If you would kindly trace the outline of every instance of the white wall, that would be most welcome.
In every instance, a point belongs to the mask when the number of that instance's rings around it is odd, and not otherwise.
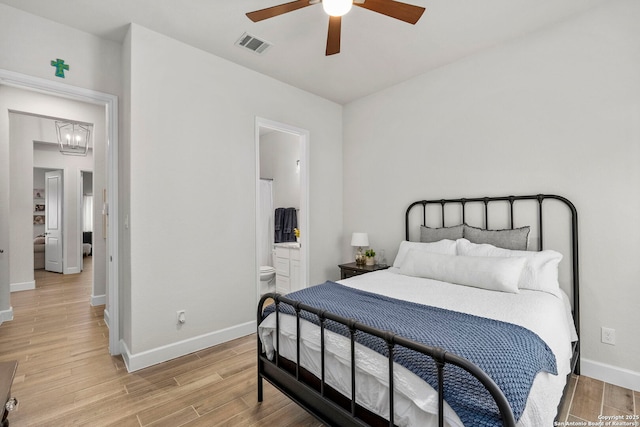
[[[260,178],[266,178],[273,179],[273,203],[274,209],[280,207],[288,208],[293,207],[300,209],[300,175],[295,162],[300,159],[300,141],[298,136],[283,132],[274,131],[266,134],[260,137]]]
[[[121,106],[120,113],[122,118],[120,121],[118,153],[118,190],[119,198],[118,202],[119,218],[126,223],[129,219],[131,208],[130,194],[131,190],[130,180],[132,167],[130,154],[131,120],[123,120],[131,117],[131,72],[132,64],[131,31],[128,31],[123,42],[121,55],[122,69],[121,74],[123,95],[119,102]],[[131,243],[129,230],[124,226],[118,231],[119,253],[119,276],[118,280],[119,292],[119,337],[123,343],[132,343],[131,318],[132,311],[131,290]]]
[[[640,1],[613,1],[584,15],[437,70],[347,105],[344,114],[344,236],[358,230],[369,231],[372,247],[386,249],[390,262],[395,255],[399,240],[404,239],[403,214],[410,201],[430,198],[539,193],[563,194],[576,204],[580,218],[582,341],[583,359],[634,372],[635,389],[640,389],[640,345],[637,328],[640,305],[640,245],[640,230],[635,226],[640,208],[638,193],[640,181],[640,25]],[[617,329],[617,346],[600,343],[600,326]],[[345,237],[342,253],[351,254]],[[583,370],[584,374],[599,375],[603,373]]]
[[[117,95],[120,95],[121,44],[103,39],[8,6],[0,3],[0,69],[10,70],[33,76],[67,83],[76,86]],[[50,65],[50,60],[62,59],[70,66],[63,79],[55,76],[55,67]]]
[[[314,261],[310,267],[311,283],[338,276],[339,251],[342,228],[342,178],[339,172],[342,154],[341,119],[342,110],[340,106],[136,25],[132,25],[123,50],[131,54],[124,61],[127,92],[124,103],[131,115],[122,149],[130,159],[129,170],[123,173],[130,175],[130,204],[128,237],[131,255],[130,282],[123,284],[132,304],[123,316],[129,320],[130,334],[124,336],[125,354],[129,368],[134,369],[180,353],[254,331],[256,298],[255,167],[255,119],[261,117],[310,130],[310,256]],[[185,309],[187,322],[179,328],[176,324],[176,312]],[[180,65],[179,70],[166,66],[167,57]]]

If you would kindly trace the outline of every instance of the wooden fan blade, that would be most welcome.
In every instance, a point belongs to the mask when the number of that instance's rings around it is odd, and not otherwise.
[[[277,16],[300,9],[311,5],[309,0],[297,0],[291,2],[267,8],[247,13],[246,12],[246,16],[254,22],[258,22],[259,21]]]
[[[425,9],[425,8],[392,0],[367,0],[363,3],[354,3],[354,6],[365,8],[370,10],[393,18],[398,19],[411,24],[415,24],[421,17]]]
[[[336,54],[340,52],[341,25],[341,16],[329,16],[329,23],[327,41],[326,52],[326,56]]]

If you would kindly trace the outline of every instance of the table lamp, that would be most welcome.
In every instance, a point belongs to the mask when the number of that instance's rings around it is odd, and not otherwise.
[[[365,263],[365,257],[362,251],[362,247],[369,246],[368,234],[360,232],[354,232],[352,235],[351,246],[358,247],[357,251],[355,256],[356,264],[360,265]]]

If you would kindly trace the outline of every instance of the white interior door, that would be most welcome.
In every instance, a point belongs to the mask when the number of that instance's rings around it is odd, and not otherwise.
[[[61,170],[45,173],[45,205],[46,209],[45,222],[45,270],[59,273],[63,273],[63,242],[62,235],[63,175]]]

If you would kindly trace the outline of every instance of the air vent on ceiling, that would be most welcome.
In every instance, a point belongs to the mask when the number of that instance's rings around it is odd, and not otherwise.
[[[238,46],[248,49],[258,54],[264,53],[271,45],[270,43],[259,39],[252,35],[245,32],[237,41],[235,44]]]

